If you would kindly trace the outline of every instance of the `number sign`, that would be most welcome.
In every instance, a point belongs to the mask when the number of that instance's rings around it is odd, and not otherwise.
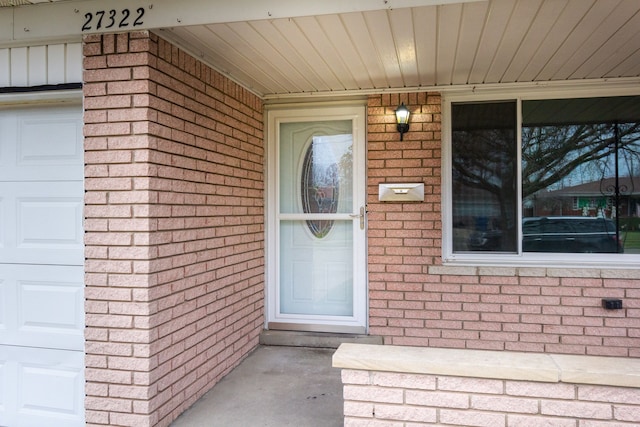
[[[112,29],[116,30],[121,29],[128,29],[142,26],[144,23],[143,19],[145,14],[145,10],[142,6],[133,11],[127,8],[123,9],[100,10],[93,12],[87,12],[84,16],[85,20],[82,29],[83,32]]]

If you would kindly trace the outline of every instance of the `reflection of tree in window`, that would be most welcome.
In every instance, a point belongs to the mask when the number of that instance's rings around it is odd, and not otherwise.
[[[615,167],[613,159],[615,152],[614,133],[616,124],[584,124],[582,125],[550,126],[522,126],[522,163],[523,197],[526,198],[541,190],[554,190],[615,176]],[[628,176],[638,175],[639,159],[639,142],[640,123],[619,125],[620,144],[619,153],[624,163],[623,173]]]
[[[353,161],[352,148],[352,144],[350,144],[341,156],[338,164],[339,170],[340,182],[351,183],[353,182],[353,174],[352,167]],[[344,192],[350,192],[350,188],[346,188]],[[351,200],[350,196],[347,200]]]
[[[615,239],[622,239],[622,229],[634,226],[627,218],[639,216],[638,192],[640,188],[640,97],[599,98],[523,101],[522,149],[522,191],[524,216],[593,216],[613,219],[616,225]]]
[[[489,102],[452,104],[452,180],[453,252],[482,250],[486,251],[513,252],[517,250],[517,224],[525,217],[540,217],[553,216],[574,217],[587,216],[607,219],[607,224],[616,224],[613,239],[620,243],[630,230],[640,229],[640,96],[620,97],[522,101],[522,131],[521,163],[517,165],[516,124],[517,102]],[[516,185],[519,176],[522,183],[522,199],[518,201]]]
[[[345,181],[352,176],[352,157],[351,153],[352,147],[352,136],[348,134],[325,136],[314,136],[305,154],[302,170],[302,174],[300,183],[302,204],[304,213],[312,213],[333,214],[337,212],[340,201],[346,198],[351,199],[351,191],[349,187],[351,180]],[[326,237],[334,225],[334,220],[307,220],[307,225],[312,233],[318,238]]]
[[[452,106],[453,123],[452,138],[453,218],[454,232],[458,236],[454,240],[454,250],[484,250],[514,252],[517,248],[516,197],[517,199],[516,128],[515,103],[509,102],[470,104],[456,104]],[[474,232],[481,239],[476,242]]]

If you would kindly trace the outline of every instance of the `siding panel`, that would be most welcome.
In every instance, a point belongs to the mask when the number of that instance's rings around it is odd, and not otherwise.
[[[51,85],[82,82],[82,58],[81,43],[62,44],[7,48],[0,50],[0,87],[29,87],[43,85]]]
[[[47,83],[47,50],[46,46],[36,46],[28,48],[27,57],[28,62],[27,66],[28,86],[34,86],[43,85]]]
[[[4,87],[9,86],[10,78],[10,49],[0,49],[0,87]]]

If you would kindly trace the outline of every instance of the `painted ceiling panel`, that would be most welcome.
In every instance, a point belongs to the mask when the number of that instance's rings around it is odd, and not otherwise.
[[[579,50],[570,58],[563,65],[558,71],[558,75],[570,78],[583,78],[587,75],[584,71],[588,70],[597,54],[603,47],[607,40],[615,35],[620,30],[618,26],[622,25],[630,18],[624,7],[616,7],[593,27]],[[626,2],[633,1],[637,3],[637,0],[629,0]],[[582,67],[583,73],[579,73]]]
[[[389,87],[384,68],[378,56],[378,53],[371,41],[366,22],[362,13],[350,13],[342,16],[341,20],[347,31],[349,36],[357,50],[356,54],[363,64],[366,73],[372,84],[368,87],[384,88]]]
[[[339,50],[333,42],[339,42],[332,37],[329,33],[334,32],[330,25],[326,26],[330,28],[324,28],[320,25],[319,18],[313,17],[304,17],[297,20],[300,28],[306,39],[313,42],[314,48],[318,56],[338,82],[338,86],[336,90],[353,90],[358,89],[357,83],[340,55]],[[341,43],[350,43],[346,40]]]
[[[595,55],[594,54],[589,62],[594,66],[590,69],[578,70],[578,74],[583,74],[590,78],[599,78],[595,76],[617,77],[625,73],[618,74],[614,67],[622,63],[628,58],[633,57],[634,53],[638,52],[640,46],[634,45],[634,40],[640,39],[640,14],[636,14],[624,26],[618,33],[609,39]]]
[[[420,86],[435,86],[436,64],[434,60],[437,50],[437,8],[413,8],[415,38],[422,41],[416,44],[416,58],[420,81]]]
[[[501,58],[496,57],[499,46],[502,40],[505,36],[504,29],[507,25],[516,2],[505,0],[497,0],[490,3],[487,13],[483,16],[477,18],[485,21],[484,29],[480,38],[476,54],[476,60],[468,81],[469,84],[476,84],[491,83],[487,79],[487,74],[489,69],[494,61],[501,61]]]
[[[614,62],[615,67],[608,75],[616,77],[640,76],[640,64],[638,60],[638,56],[640,52],[637,48],[633,55],[629,56],[626,60],[616,65]]]
[[[487,0],[468,3],[452,3],[404,8],[341,13],[307,17],[281,18],[245,23],[208,25],[209,32],[195,31],[188,27],[165,30],[171,40],[182,45],[197,45],[213,66],[265,97],[315,93],[328,94],[397,89],[415,89],[441,86],[593,79],[617,77],[640,77],[640,0]]]
[[[564,6],[553,19],[549,18],[549,22],[537,24],[542,25],[548,24],[549,28],[536,30],[541,32],[544,37],[540,41],[538,45],[530,48],[533,52],[519,77],[523,81],[534,81],[539,79],[540,74],[560,48],[584,15],[592,6],[594,0],[568,0],[570,1],[546,2],[544,3],[540,17],[544,11],[548,6],[559,5]],[[526,49],[524,49],[518,54],[522,55],[527,54]]]
[[[529,31],[537,15],[542,2],[538,0],[529,0],[525,2],[517,2],[504,30],[505,37],[502,38],[496,53],[496,59],[490,66],[485,79],[492,82],[497,81],[506,81],[505,74],[507,70],[513,61],[521,46],[526,35]]]
[[[555,48],[551,39],[548,46],[545,40],[548,33],[552,29],[563,10],[566,6],[567,1],[556,1],[554,2],[542,2],[538,10],[535,18],[532,22],[516,51],[513,55],[512,60],[505,72],[502,78],[508,81],[514,81],[522,75],[532,59],[538,54],[540,50],[549,50]],[[532,58],[530,54],[534,53]]]
[[[285,19],[283,20],[274,20],[273,23],[290,43],[293,48],[297,51],[302,61],[306,63],[318,77],[322,86],[309,85],[302,92],[306,93],[315,92],[344,90],[340,81],[333,72],[330,66],[327,64],[317,46],[314,45],[312,41],[308,40],[297,21],[292,19]]]
[[[579,62],[583,62],[598,46],[589,45],[586,42],[590,37],[593,32],[600,24],[615,8],[619,0],[594,0],[591,6],[577,23],[563,43],[538,76],[538,80],[561,80],[568,79],[571,75],[573,70],[568,69],[567,65],[570,61],[574,63]]]
[[[589,57],[589,61],[585,62],[576,71],[576,75],[585,76],[591,78],[594,76],[617,77],[611,74],[611,65],[620,63],[635,52],[640,48],[634,41],[640,39],[640,13],[636,13],[635,15],[631,16],[620,15],[607,17],[611,22],[609,27],[624,22],[616,32],[610,29],[605,22],[600,28],[600,40],[603,42],[597,51]],[[624,9],[619,11],[624,14]]]
[[[283,60],[281,67],[289,71],[288,78],[292,80],[295,85],[302,88],[313,87],[319,88],[324,91],[329,90],[329,86],[325,84],[308,61],[304,60],[301,54],[292,44],[290,40],[277,27],[273,22],[267,21],[254,21],[249,24],[267,40],[274,50],[278,50]]]
[[[488,6],[488,2],[481,2],[479,3],[471,3],[463,5],[463,9],[462,20],[460,24],[459,36],[459,40],[456,52],[455,64],[453,68],[452,84],[466,84],[468,81],[475,62],[481,35],[486,21],[477,18],[486,16]]]
[[[448,8],[440,9],[438,16],[438,48],[436,58],[436,85],[442,85],[451,84],[454,71],[454,66],[459,40],[461,25],[462,5],[458,4]]]
[[[413,20],[412,10],[408,8],[391,10],[389,16],[391,29],[398,59],[399,71],[403,78],[403,86],[414,87],[420,85],[420,78],[418,72],[416,56],[416,48],[414,27],[415,23]]]
[[[404,81],[400,69],[400,59],[398,56],[393,35],[388,11],[381,10],[364,14],[368,26],[367,31],[372,40],[373,46],[377,52],[376,56],[384,69],[386,78],[390,87],[396,87],[400,88],[405,87]],[[406,25],[411,25],[411,22],[407,22]]]
[[[271,43],[265,35],[259,32],[247,22],[235,22],[237,23],[221,24],[209,26],[210,30],[215,32],[221,39],[229,40],[234,49],[234,55],[244,55],[252,64],[252,70],[247,72],[267,74],[273,79],[281,83],[287,91],[300,91],[304,86],[304,82],[299,81],[296,77],[297,70],[291,68],[291,64],[287,60],[279,46]],[[285,76],[284,70],[289,70]]]
[[[263,72],[263,70],[255,66],[255,62],[248,58],[226,40],[222,39],[215,31],[206,26],[197,26],[186,29],[185,33],[188,37],[189,41],[185,41],[185,46],[198,46],[201,52],[199,56],[205,61],[216,66],[221,72],[238,81],[244,82],[245,86],[257,92],[268,91],[287,91],[286,87],[271,76]],[[216,49],[209,49],[212,43],[216,43]]]
[[[394,1],[388,0],[376,7],[338,8],[322,8],[317,1],[302,17],[304,6],[287,14],[245,14],[243,19],[218,20],[209,24],[163,28],[160,34],[264,98],[314,94],[358,93],[392,90],[415,90],[450,86],[594,79],[629,78],[640,79],[640,0],[483,0],[468,2],[462,0]],[[0,7],[50,2],[55,0],[0,0]],[[258,10],[263,3],[252,3],[249,12]],[[283,6],[282,2],[269,3]]]
[[[341,64],[344,64],[344,70],[345,74],[349,74],[350,78],[357,89],[365,87],[371,87],[372,83],[368,75],[366,67],[362,61],[357,47],[351,39],[346,27],[342,23],[339,16],[335,15],[324,15],[317,18],[319,25],[326,34],[332,47],[334,48]]]

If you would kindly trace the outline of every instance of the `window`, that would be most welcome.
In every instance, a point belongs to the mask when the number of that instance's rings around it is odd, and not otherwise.
[[[640,96],[621,96],[616,97],[468,102],[451,102],[450,113],[450,204],[447,218],[451,237],[448,248],[452,258],[494,257],[534,257],[543,254],[640,254]]]
[[[517,252],[517,246],[517,166],[516,103],[511,101],[494,103],[460,104],[452,104],[452,167],[453,199],[453,248],[454,252],[482,250],[504,252]]]

